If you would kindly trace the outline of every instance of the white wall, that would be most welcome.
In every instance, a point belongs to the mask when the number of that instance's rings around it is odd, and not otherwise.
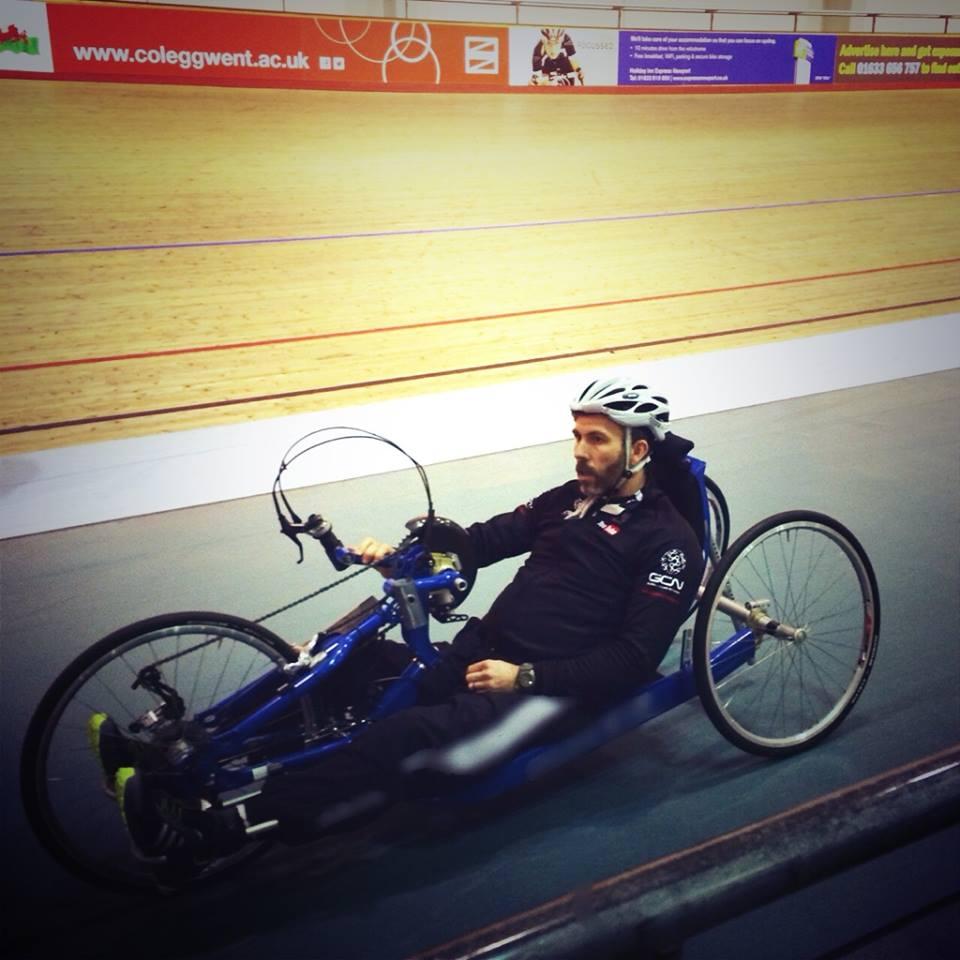
[[[811,0],[794,4],[787,0],[733,0],[725,2],[705,3],[718,11],[712,21],[715,30],[768,31],[818,30],[834,32],[871,32],[874,20],[865,14],[903,14],[897,17],[881,17],[876,20],[876,32],[942,33],[944,22],[915,16],[919,14],[953,15],[948,32],[960,34],[960,0]],[[451,2],[447,0],[139,0],[143,2],[365,17],[407,17],[424,20],[451,20],[498,23],[518,23],[518,10],[510,0],[488,0],[484,2]],[[662,0],[649,6],[661,8],[658,12],[614,11],[612,0],[566,0],[563,6],[519,6],[519,22],[529,24],[558,23],[577,26],[704,30],[712,24],[709,14],[684,12],[697,9],[697,0]],[[786,11],[809,11],[797,19]],[[809,12],[821,10],[828,14],[825,18]],[[644,6],[626,2],[620,6]],[[771,10],[785,13],[770,15]]]
[[[295,439],[312,430],[342,423],[380,433],[411,452],[424,466],[558,441],[569,436],[568,399],[583,386],[583,372],[462,390],[443,395],[429,394],[395,401],[140,438],[111,441],[0,457],[0,539],[115,519],[264,494],[269,491],[280,455]],[[676,420],[796,397],[960,367],[960,314],[947,315],[745,347],[690,354],[643,362],[644,373],[651,383],[664,384]],[[369,444],[370,450],[357,459],[335,458],[288,472],[284,485],[289,489],[397,470],[397,456],[381,445]],[[457,429],[424,429],[439,408],[458,411]],[[591,377],[625,372],[612,368],[590,370]]]

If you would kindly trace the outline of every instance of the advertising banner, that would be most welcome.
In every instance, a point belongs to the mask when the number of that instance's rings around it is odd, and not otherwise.
[[[889,86],[960,85],[960,35],[850,35],[670,32],[553,26],[536,27],[289,15],[195,8],[28,2],[24,0],[0,0],[0,76],[44,75],[60,79],[304,88],[494,90],[542,88],[584,88],[674,89],[697,86]]]
[[[928,82],[960,81],[960,36],[941,35],[935,36],[877,35],[859,36],[838,36],[836,63],[836,80],[842,82],[877,82],[916,85]]]
[[[618,48],[616,32],[610,29],[570,28],[560,27],[511,27],[509,35],[510,60],[509,67],[509,81],[512,86],[616,86],[618,82]]]
[[[53,69],[46,5],[22,0],[0,0],[0,71],[22,71],[36,73],[51,73]]]
[[[836,37],[827,35],[689,33],[685,34],[642,31],[620,31],[619,84],[631,86],[645,85],[734,84],[752,85],[769,84],[789,84],[800,85],[830,83],[833,79]]]
[[[49,21],[49,41],[38,45],[48,51],[46,65],[60,77],[151,81],[175,83],[224,83],[250,86],[335,87],[507,85],[507,28],[418,22],[282,16],[193,9],[18,3],[14,0],[0,0],[0,21],[23,25],[13,29],[31,36],[26,15],[19,8],[46,15]],[[39,69],[30,57],[4,50],[3,70]]]

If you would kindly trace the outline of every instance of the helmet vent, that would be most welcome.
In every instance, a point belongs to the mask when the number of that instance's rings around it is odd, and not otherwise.
[[[587,388],[585,388],[579,399],[582,400],[589,395],[592,390],[596,384],[596,381],[592,381]]]

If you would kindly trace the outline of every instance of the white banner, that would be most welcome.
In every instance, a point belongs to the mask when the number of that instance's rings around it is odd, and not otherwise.
[[[616,86],[618,82],[618,32],[610,29],[597,29],[556,27],[510,27],[509,43],[510,51],[510,86],[540,85],[559,86]]]

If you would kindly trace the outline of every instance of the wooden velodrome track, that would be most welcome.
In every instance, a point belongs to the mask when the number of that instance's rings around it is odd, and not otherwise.
[[[699,95],[461,95],[312,92],[7,80],[3,99],[7,134],[0,142],[4,205],[0,242],[2,344],[0,452],[12,453],[275,416],[777,339],[952,312],[960,299],[960,90]]]

